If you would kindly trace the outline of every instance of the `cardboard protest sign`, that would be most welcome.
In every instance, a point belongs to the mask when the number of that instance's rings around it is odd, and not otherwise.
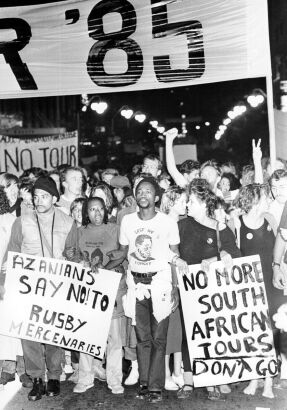
[[[74,166],[78,166],[78,135],[77,130],[73,132],[67,132],[59,135],[45,136],[34,138],[21,139],[8,136],[0,136],[0,171],[12,173],[16,175],[21,175],[25,169],[36,167],[43,168],[47,170],[52,170],[63,164]]]
[[[273,376],[277,373],[278,367],[275,353],[267,300],[260,259],[258,255],[233,259],[233,266],[230,271],[225,270],[222,262],[214,262],[207,273],[201,270],[201,265],[189,265],[189,274],[184,276],[178,275],[179,285],[190,357],[193,362],[194,383],[195,387],[210,386],[266,377]]]
[[[43,0],[40,5],[29,2],[24,6],[1,6],[0,29],[1,46],[0,51],[0,98],[11,98],[90,93],[97,93],[165,88],[265,76],[271,74],[268,29],[267,0],[227,0],[221,1],[199,0],[174,0],[161,2],[157,0],[115,0],[111,1],[89,0],[71,0],[50,2]]]
[[[61,260],[28,255],[9,251],[7,266],[4,301],[0,302],[0,334],[40,342],[78,351],[102,358],[105,352],[107,339],[117,291],[121,277],[119,273],[100,269],[98,273],[94,273],[81,265]]]

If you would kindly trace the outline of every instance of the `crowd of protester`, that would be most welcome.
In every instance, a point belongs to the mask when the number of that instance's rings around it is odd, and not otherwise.
[[[233,258],[260,254],[277,356],[281,365],[278,385],[287,387],[286,333],[276,328],[272,317],[281,305],[287,302],[287,257],[285,253],[287,238],[287,166],[283,160],[276,161],[276,169],[271,170],[270,163],[262,157],[260,142],[253,142],[253,157],[251,163],[239,168],[230,161],[220,165],[213,160],[201,163],[192,159],[176,166],[172,146],[178,130],[172,129],[166,133],[166,169],[156,155],[147,155],[141,164],[136,164],[130,172],[125,174],[112,167],[89,174],[84,168],[64,165],[50,172],[39,168],[28,169],[20,177],[7,173],[0,174],[0,297],[4,300],[7,254],[11,251],[72,261],[96,271],[101,268],[120,272],[122,276],[117,295],[109,332],[104,360],[99,360],[90,355],[28,340],[21,340],[0,335],[0,389],[13,380],[17,374],[24,387],[29,388],[28,399],[32,401],[41,399],[43,395],[56,396],[60,393],[60,382],[67,378],[74,383],[73,392],[80,394],[93,387],[95,378],[107,383],[112,394],[123,394],[125,386],[140,384],[136,398],[155,403],[161,401],[163,389],[176,391],[178,399],[189,399],[193,393],[193,365],[188,347],[179,292],[177,274],[188,273],[188,265],[200,264],[207,273],[212,262],[221,260],[228,269]],[[232,389],[232,384],[207,387],[207,397],[211,400],[224,400]],[[273,398],[272,378],[266,377],[263,396]],[[259,381],[253,379],[244,390],[245,394],[254,395]],[[123,380],[123,357],[131,363],[128,376]]]

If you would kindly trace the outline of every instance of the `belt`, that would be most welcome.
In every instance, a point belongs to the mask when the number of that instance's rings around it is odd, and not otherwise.
[[[139,278],[150,278],[154,276],[158,272],[152,272],[142,273],[131,271],[131,273],[134,277]]]

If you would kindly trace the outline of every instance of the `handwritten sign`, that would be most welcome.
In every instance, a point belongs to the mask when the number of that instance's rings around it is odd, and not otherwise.
[[[0,305],[0,334],[6,335],[53,345],[86,353],[100,358],[104,356],[113,309],[121,275],[115,272],[101,269],[96,274],[79,264],[69,262],[62,260],[33,256],[20,253],[9,252],[7,264],[7,270],[5,287],[6,291],[4,301]]]
[[[115,0],[111,1],[89,0],[82,1],[73,0],[34,5],[30,1],[26,6],[1,7],[0,30],[1,45],[0,52],[0,98],[11,98],[110,92],[173,87],[265,76],[271,73],[268,31],[267,0],[230,0],[220,1],[200,0],[174,0],[170,1],[146,0]]]
[[[78,166],[78,137],[77,130],[73,132],[67,132],[59,135],[47,136],[32,138],[22,139],[6,136],[0,136],[0,171],[12,173],[16,175],[21,175],[25,169],[28,169],[34,167],[39,167],[48,170],[52,170],[63,164],[74,166]]]
[[[269,375],[273,376],[277,373],[278,367],[273,342],[273,338],[266,294],[261,265],[260,257],[257,255],[248,257],[233,259],[233,266],[230,271],[225,270],[222,262],[214,262],[207,273],[201,270],[201,265],[189,265],[189,274],[182,276],[178,275],[181,299],[190,357],[193,361],[194,383],[196,387],[217,385],[265,377]]]

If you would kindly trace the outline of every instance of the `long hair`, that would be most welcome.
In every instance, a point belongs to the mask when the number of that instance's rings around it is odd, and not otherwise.
[[[206,204],[206,208],[207,214],[209,217],[214,218],[214,213],[217,206],[217,198],[215,194],[211,191],[208,183],[205,179],[199,178],[195,178],[190,184],[188,188],[188,192],[189,196],[193,194],[202,202]]]

